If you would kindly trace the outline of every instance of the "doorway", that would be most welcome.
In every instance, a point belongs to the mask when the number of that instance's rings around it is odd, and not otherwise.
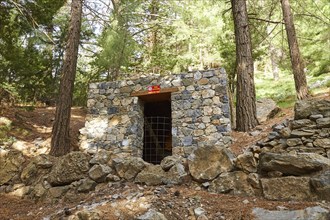
[[[143,159],[147,162],[154,164],[159,164],[164,157],[172,155],[172,136],[171,132],[172,128],[171,121],[172,121],[171,114],[171,93],[164,93],[160,94],[153,94],[143,97],[142,99],[144,103],[144,130],[143,153]]]

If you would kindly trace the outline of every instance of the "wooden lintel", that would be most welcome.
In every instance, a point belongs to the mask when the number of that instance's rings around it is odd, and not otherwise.
[[[144,91],[140,91],[132,92],[131,95],[132,96],[136,97],[149,95],[158,94],[167,93],[176,92],[180,90],[176,87],[172,87],[170,88],[165,88],[159,89],[161,90],[156,92]]]

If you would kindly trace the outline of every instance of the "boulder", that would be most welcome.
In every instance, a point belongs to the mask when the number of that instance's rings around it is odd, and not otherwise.
[[[15,178],[18,179],[17,177],[19,177],[21,169],[22,164],[26,161],[23,155],[20,151],[13,151],[13,150],[1,155],[0,158],[0,186],[4,184],[7,184],[13,181]]]
[[[301,101],[297,101],[294,107],[294,117],[296,120],[299,119],[303,119],[308,118],[312,115],[322,114],[324,117],[330,117],[330,100],[299,100]]]
[[[80,184],[77,189],[78,192],[82,192],[84,193],[94,190],[97,184],[95,181],[88,178],[85,179],[79,180]]]
[[[180,163],[176,163],[176,164],[172,166],[168,172],[166,172],[166,176],[163,180],[163,183],[166,184],[180,184],[184,182],[188,177],[188,173],[185,171],[185,167],[181,164]]]
[[[48,195],[52,197],[53,198],[60,198],[69,190],[69,186],[59,186],[57,187],[53,187],[48,190]]]
[[[312,193],[310,187],[310,177],[301,177],[287,176],[289,177],[271,178],[269,179],[263,178],[260,180],[264,196],[266,199],[275,200],[311,200],[316,197]]]
[[[92,159],[88,162],[93,165],[98,164],[107,164],[111,158],[112,154],[112,152],[107,150],[101,149],[99,149],[98,152],[95,153],[92,157]]]
[[[303,153],[295,155],[289,154],[284,154],[286,153],[280,154],[266,152],[268,153],[261,153],[259,159],[259,164],[258,168],[260,172],[278,171],[286,175],[303,175],[308,174],[319,171],[330,166],[330,159],[314,153]]]
[[[144,214],[136,218],[136,220],[167,220],[165,216],[161,213],[160,213],[153,209],[148,210],[145,214]]]
[[[54,164],[50,173],[49,174],[48,181],[52,186],[56,186],[67,185],[73,182],[81,179],[85,177],[89,169],[89,163],[90,157],[88,154],[81,152],[72,152],[68,154],[58,158]]]
[[[329,215],[329,210],[326,209],[319,206],[315,206],[313,207],[309,207],[305,209],[301,210],[284,210],[278,211],[268,210],[261,208],[254,208],[252,213],[254,216],[253,220],[273,220],[278,219],[303,220],[301,219],[308,220],[328,220],[330,216]]]
[[[141,158],[139,157],[131,157],[127,158],[117,158],[113,159],[113,163],[116,171],[119,177],[123,178],[127,180],[131,181],[135,178],[137,174],[143,170],[146,166],[147,163]]]
[[[223,173],[217,178],[210,183],[209,190],[210,192],[221,193],[227,193],[237,195],[250,195],[248,196],[254,195],[254,191],[251,185],[249,184],[248,179],[248,175],[241,171],[234,171],[236,172]]]
[[[306,127],[314,128],[315,126],[315,122],[314,122],[309,119],[301,119],[299,120],[293,120],[291,123],[292,130],[293,129],[297,129],[301,128]]]
[[[68,220],[99,220],[104,219],[103,213],[100,211],[95,209],[91,210],[86,208],[86,209],[81,210],[77,212],[73,215],[69,216]]]
[[[330,149],[330,138],[318,138],[320,139],[316,139],[313,143],[313,145],[317,147],[321,147],[326,149]]]
[[[166,171],[171,170],[169,169],[177,163],[180,163],[183,158],[177,155],[170,155],[172,156],[168,156],[163,159],[160,164],[163,169],[164,170]]]
[[[330,117],[325,117],[327,118],[321,118],[316,120],[317,126],[319,128],[329,128],[330,126]]]
[[[252,152],[246,152],[246,153],[239,155],[236,159],[236,166],[240,169],[244,171],[249,173],[253,173],[257,172],[257,162],[254,157]]]
[[[264,122],[269,119],[274,117],[280,110],[281,109],[277,106],[276,102],[271,99],[261,99],[256,102],[257,114],[257,118],[259,122],[260,123]]]
[[[112,170],[109,166],[101,164],[95,164],[89,171],[89,177],[95,181],[100,183],[105,181],[106,177]]]
[[[234,169],[234,162],[233,164],[234,157],[232,153],[227,149],[223,147],[213,146],[204,146],[196,149],[188,158],[188,162],[189,170],[193,178],[198,181],[208,181],[212,180],[217,177],[221,173],[228,172]]]
[[[41,181],[44,176],[50,172],[50,168],[52,167],[55,160],[54,156],[43,154],[41,154],[31,159],[27,166],[23,168],[21,175],[21,179],[26,185],[30,185]]]
[[[322,172],[315,176],[311,177],[311,184],[312,188],[321,200],[322,199],[330,201],[330,169],[329,169]]]
[[[164,179],[165,179],[166,174],[164,170],[162,169],[160,165],[150,165],[152,164],[148,165],[139,173],[137,175],[135,179],[135,182],[138,183],[144,183],[148,185],[158,185],[162,184]]]

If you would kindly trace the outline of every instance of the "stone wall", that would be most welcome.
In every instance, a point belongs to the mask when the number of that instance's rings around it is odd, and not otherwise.
[[[94,151],[99,148],[102,149],[110,150],[117,154],[124,154],[141,157],[143,148],[143,129],[144,119],[143,115],[144,107],[143,102],[137,97],[132,97],[130,93],[140,91],[146,91],[148,85],[160,85],[161,89],[174,87],[178,88],[178,92],[172,92],[171,97],[172,125],[172,140],[173,154],[185,156],[189,155],[192,151],[198,147],[206,145],[216,145],[227,146],[231,141],[229,134],[230,128],[230,118],[229,105],[227,93],[227,77],[224,69],[218,69],[216,70],[200,71],[164,76],[155,75],[141,76],[138,78],[113,82],[90,83],[88,100],[87,104],[88,110],[85,127],[81,131],[81,148],[85,150]]]

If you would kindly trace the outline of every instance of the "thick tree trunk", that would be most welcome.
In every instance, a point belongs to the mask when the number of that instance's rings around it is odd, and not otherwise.
[[[61,76],[60,92],[55,115],[55,119],[53,127],[52,134],[51,147],[50,154],[54,156],[60,156],[66,154],[70,151],[70,138],[69,134],[70,124],[71,109],[72,103],[73,92],[76,70],[78,51],[80,36],[81,23],[82,9],[82,0],[72,0],[71,7],[71,18],[69,26],[69,32],[63,67],[62,78]]]
[[[294,78],[297,97],[300,100],[308,97],[308,91],[306,77],[304,72],[304,68],[303,63],[301,58],[296,35],[293,19],[290,8],[289,0],[281,0],[281,2],[286,31],[288,40],[291,61]]]
[[[237,100],[236,107],[236,130],[241,131],[248,131],[254,128],[258,123],[256,115],[256,98],[255,91],[253,66],[252,51],[251,41],[250,37],[246,4],[245,0],[231,0],[235,31],[236,53],[236,67],[235,71],[237,76],[237,89],[236,96]]]

